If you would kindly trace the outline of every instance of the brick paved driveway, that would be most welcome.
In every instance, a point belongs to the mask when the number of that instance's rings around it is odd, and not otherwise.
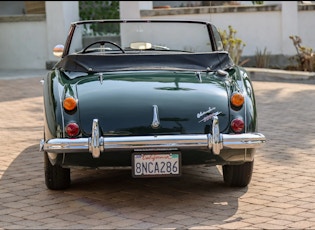
[[[315,84],[303,84],[279,82],[253,82],[258,106],[259,130],[267,137],[267,144],[257,151],[254,172],[251,184],[246,188],[238,189],[225,186],[219,169],[202,167],[184,170],[182,178],[138,179],[132,179],[129,171],[74,170],[72,174],[72,187],[64,191],[51,191],[45,188],[43,172],[43,157],[39,150],[39,141],[42,137],[42,93],[40,78],[0,80],[0,229],[33,229],[37,228],[80,229],[172,229],[176,228],[193,229],[238,229],[242,228],[287,229],[315,228],[315,109]]]

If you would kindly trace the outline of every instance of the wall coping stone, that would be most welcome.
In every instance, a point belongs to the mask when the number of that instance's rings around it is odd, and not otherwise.
[[[140,13],[141,17],[163,16],[170,15],[178,15],[197,14],[201,14],[228,13],[241,13],[248,12],[269,11],[281,11],[281,4],[274,4],[270,5],[264,5],[242,6],[229,5],[225,6],[213,6],[191,7],[183,7],[164,9],[142,10],[140,10]]]
[[[0,16],[0,23],[11,22],[28,22],[41,21],[45,21],[46,19],[46,15],[44,14],[28,14],[26,15],[16,15]]]
[[[211,6],[189,7],[167,8],[159,8],[151,10],[140,10],[141,17],[165,16],[170,15],[179,15],[196,14],[200,14],[231,13],[240,13],[249,12],[272,11],[281,11],[283,5],[279,4],[272,4],[268,5],[255,5],[249,6],[237,5],[215,6]],[[313,3],[311,4],[298,4],[298,11],[315,11],[315,4]]]

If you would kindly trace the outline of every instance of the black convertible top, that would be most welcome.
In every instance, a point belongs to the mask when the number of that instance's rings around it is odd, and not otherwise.
[[[141,53],[107,54],[103,55],[89,54],[73,54],[65,56],[60,62],[58,62],[54,68],[60,69],[65,71],[84,72],[109,72],[116,71],[139,70],[182,70],[205,71],[216,71],[220,69],[224,70],[229,68],[234,65],[227,51],[216,51],[218,52],[200,53],[174,53],[172,54],[163,52],[158,54],[154,53],[154,54],[146,52]]]

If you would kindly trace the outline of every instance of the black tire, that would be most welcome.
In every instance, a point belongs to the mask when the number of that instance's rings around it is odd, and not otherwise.
[[[232,187],[246,187],[250,182],[252,177],[254,161],[250,162],[247,162],[243,164],[237,165],[225,165],[221,168],[223,168],[223,174],[224,182],[228,185]]]
[[[61,166],[57,165],[52,165],[48,157],[47,152],[44,153],[45,179],[45,183],[48,189],[55,190],[60,190],[68,188],[70,185],[70,169],[68,168],[62,168]]]

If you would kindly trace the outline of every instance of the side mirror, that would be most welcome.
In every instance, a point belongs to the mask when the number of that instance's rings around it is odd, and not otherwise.
[[[56,45],[53,50],[53,52],[54,56],[58,57],[62,57],[63,52],[64,50],[64,46],[59,44],[60,45]]]

